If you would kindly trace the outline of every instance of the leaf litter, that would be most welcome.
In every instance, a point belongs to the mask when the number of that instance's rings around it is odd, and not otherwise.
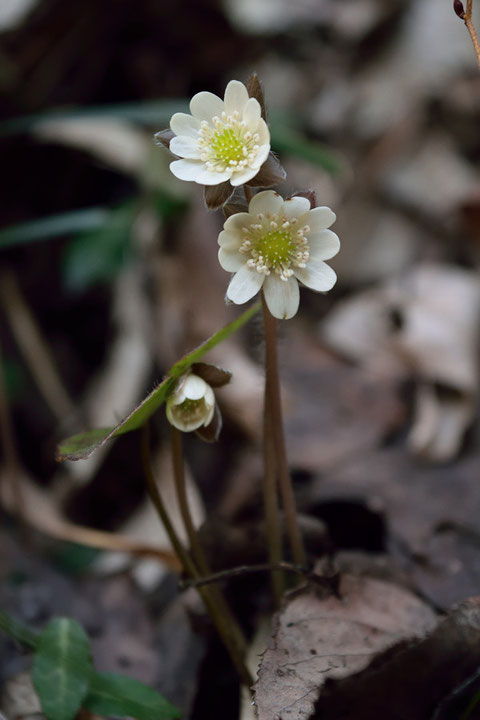
[[[376,579],[343,575],[340,579],[336,594],[310,586],[291,595],[277,617],[269,646],[262,658],[254,695],[259,720],[281,720],[309,718],[325,683],[330,679],[340,679],[354,674],[365,668],[376,654],[395,644],[401,639],[423,636],[436,625],[436,616],[429,606],[404,588]]]

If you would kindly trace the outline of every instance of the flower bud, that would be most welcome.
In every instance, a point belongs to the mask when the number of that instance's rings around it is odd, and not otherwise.
[[[169,397],[166,404],[166,414],[169,421],[176,428],[184,432],[189,432],[210,424],[213,418],[215,410],[215,398],[212,388],[201,377],[191,373],[181,378],[175,389]]]
[[[462,18],[463,20],[465,16],[465,12],[463,4],[460,0],[454,0],[453,5],[454,10],[458,17]]]

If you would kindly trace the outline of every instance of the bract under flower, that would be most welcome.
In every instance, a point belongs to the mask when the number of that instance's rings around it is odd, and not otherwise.
[[[249,301],[262,287],[270,313],[280,319],[288,319],[296,314],[299,304],[299,282],[316,291],[329,291],[336,282],[336,274],[324,261],[336,255],[341,245],[336,234],[327,229],[337,218],[328,207],[311,208],[309,200],[298,196],[285,200],[274,191],[268,190],[259,193],[250,201],[248,211],[231,215],[226,221],[218,239],[220,247],[218,255],[221,266],[226,270],[234,273],[227,291],[227,297],[235,303],[240,304]]]
[[[181,180],[192,181],[205,185],[214,185],[228,181],[234,186],[245,184],[256,175],[267,158],[270,150],[270,136],[268,128],[261,116],[260,103],[254,98],[250,98],[247,89],[241,82],[233,80],[228,83],[223,100],[209,92],[200,92],[193,97],[190,103],[191,114],[177,113],[172,116],[170,126],[175,135],[170,142],[170,151],[181,158],[170,163],[171,172]]]
[[[166,404],[166,414],[169,421],[176,428],[184,432],[194,431],[203,426],[208,426],[213,419],[215,408],[215,398],[212,388],[200,377],[192,373],[182,377],[173,393],[169,397]]]

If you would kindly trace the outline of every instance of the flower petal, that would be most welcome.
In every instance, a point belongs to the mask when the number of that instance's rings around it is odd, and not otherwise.
[[[242,243],[242,238],[239,233],[235,233],[234,231],[222,230],[218,237],[218,244],[222,247],[228,250],[238,249]]]
[[[198,148],[198,141],[192,137],[184,136],[177,136],[172,138],[170,145],[170,151],[176,155],[183,158],[194,159],[200,159],[200,154]]]
[[[224,102],[217,96],[209,92],[199,92],[190,100],[190,108],[192,115],[200,121],[205,120],[210,122],[214,116],[221,116],[221,114],[224,110]]]
[[[252,167],[246,167],[243,170],[235,172],[231,177],[230,182],[233,187],[237,187],[246,183],[258,174],[261,165],[259,162],[258,166]]]
[[[278,213],[284,202],[283,198],[277,193],[271,190],[266,190],[255,195],[249,204],[249,213],[256,215],[260,213],[264,214],[268,212],[273,215]]]
[[[273,316],[279,319],[288,319],[294,316],[298,310],[299,302],[299,290],[298,283],[295,277],[291,277],[286,281],[281,280],[277,274],[272,272],[266,279],[264,285],[264,290],[265,298],[268,308]]]
[[[259,102],[254,98],[249,98],[243,110],[243,121],[253,130],[260,124],[261,114],[261,108]]]
[[[308,215],[308,218],[305,219],[305,223],[308,224],[313,232],[319,232],[331,226],[336,221],[336,215],[330,208],[323,206],[325,207],[317,207],[311,210]]]
[[[308,240],[310,255],[310,262],[314,259],[319,261],[331,259],[333,257],[337,254],[340,248],[340,241],[337,235],[333,232],[329,230],[323,230],[323,231],[309,235]]]
[[[310,204],[309,200],[303,197],[297,196],[289,199],[285,201],[282,211],[286,216],[288,218],[299,218],[307,213],[310,209]]]
[[[263,164],[267,159],[269,155],[270,151],[270,147],[270,144],[261,145],[257,151],[255,159],[251,166],[257,168],[257,172]]]
[[[238,251],[230,248],[220,247],[218,253],[218,259],[221,266],[225,270],[231,272],[237,272],[245,263],[245,257],[238,253]]]
[[[255,130],[255,132],[259,134],[260,138],[258,143],[261,147],[261,145],[267,145],[270,149],[270,133],[268,127],[266,123],[263,119],[260,119]]]
[[[306,268],[294,268],[295,276],[307,287],[313,290],[324,292],[330,290],[334,285],[337,279],[336,274],[332,268],[324,262],[315,258],[311,258],[308,263]]]
[[[244,264],[233,277],[227,289],[227,297],[237,304],[243,304],[252,298],[260,289],[265,279],[264,275],[251,268]]]
[[[203,426],[208,426],[211,422],[213,418],[215,411],[215,404],[214,399],[213,397],[213,402],[214,403],[210,404],[206,396],[205,400],[207,404],[208,408],[208,410],[203,423]],[[212,390],[212,394],[213,396],[213,392]]]
[[[240,212],[232,215],[225,221],[224,226],[224,230],[228,230],[230,233],[237,232],[241,232],[243,227],[248,226],[252,221],[251,216],[246,212]]]
[[[198,137],[198,132],[200,128],[200,121],[188,114],[184,113],[175,113],[170,120],[170,129],[178,136]]]
[[[232,80],[228,84],[225,91],[225,112],[230,115],[236,110],[241,114],[249,99],[248,92],[244,84],[236,80]]]
[[[232,176],[230,180],[231,185],[235,187],[246,183],[257,175],[265,161],[266,161],[269,155],[270,149],[269,145],[259,146],[255,160],[250,166],[246,166],[243,170],[235,172]]]
[[[220,173],[216,173],[208,171],[204,164],[200,161],[184,159],[173,161],[170,165],[171,172],[178,178],[185,181],[192,181],[206,185],[215,185],[228,180],[230,176],[228,172]]]
[[[193,400],[198,400],[205,396],[207,391],[208,386],[203,379],[196,375],[192,373],[186,378],[182,388],[184,394],[186,398]]]

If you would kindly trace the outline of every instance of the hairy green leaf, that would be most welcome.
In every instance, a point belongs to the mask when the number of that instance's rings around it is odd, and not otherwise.
[[[194,350],[174,364],[163,381],[126,417],[117,426],[84,432],[64,440],[57,448],[57,461],[86,459],[99,447],[112,438],[140,428],[164,402],[173,388],[175,381],[208,352],[227,338],[251,319],[260,308],[259,302],[246,311],[232,322],[220,330]]]
[[[55,618],[47,624],[39,637],[33,663],[32,677],[35,689],[39,697],[43,712],[49,720],[73,720],[88,693],[93,673],[89,642],[82,626],[71,618]]]
[[[180,717],[180,711],[155,690],[146,686],[132,678],[111,673],[95,673],[91,680],[89,692],[83,706],[92,712],[105,715],[114,715],[122,717],[129,716],[142,720],[160,720]]]

